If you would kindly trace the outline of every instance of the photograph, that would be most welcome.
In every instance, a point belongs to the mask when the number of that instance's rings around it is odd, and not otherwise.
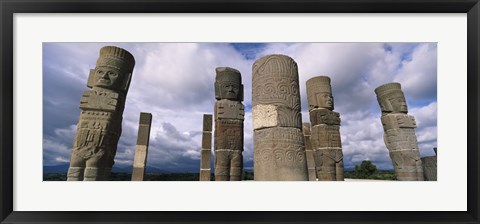
[[[42,47],[43,131],[43,181],[343,181],[437,181],[437,43],[423,42],[322,43],[300,42],[233,43],[221,42],[169,43],[134,42],[45,42]]]

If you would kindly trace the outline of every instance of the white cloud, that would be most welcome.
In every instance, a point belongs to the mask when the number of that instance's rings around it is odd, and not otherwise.
[[[401,82],[409,104],[410,114],[415,116],[418,125],[417,135],[422,154],[436,146],[436,44],[331,43],[273,43],[265,45],[255,59],[246,59],[230,45],[209,43],[176,43],[90,43],[76,44],[68,43],[52,44],[43,48],[48,54],[44,66],[49,66],[57,72],[51,77],[72,77],[67,85],[87,89],[85,85],[89,69],[94,67],[100,47],[104,45],[117,45],[130,51],[135,57],[136,63],[123,117],[123,128],[115,163],[124,166],[132,163],[134,154],[140,112],[147,112],[153,115],[148,161],[148,165],[163,168],[171,168],[183,166],[196,166],[200,155],[202,123],[203,114],[213,114],[215,68],[225,66],[237,68],[242,74],[246,104],[244,142],[244,162],[253,160],[253,145],[252,116],[248,105],[251,105],[251,66],[255,60],[267,54],[285,54],[290,56],[298,63],[302,104],[302,116],[304,123],[309,121],[306,97],[306,82],[309,78],[320,75],[331,76],[336,110],[342,117],[341,135],[346,165],[352,166],[366,159],[372,160],[379,168],[391,168],[391,162],[383,140],[383,131],[380,121],[380,110],[374,91],[376,87],[387,82],[397,81]],[[80,95],[68,98],[75,114],[66,123],[65,128],[48,131],[44,143],[44,154],[61,155],[63,159],[69,157],[70,147],[65,142],[72,142],[76,131],[75,124],[78,120],[78,106]],[[61,94],[52,93],[43,97],[52,102],[57,102]],[[44,158],[46,165],[51,161],[63,161],[54,156]]]

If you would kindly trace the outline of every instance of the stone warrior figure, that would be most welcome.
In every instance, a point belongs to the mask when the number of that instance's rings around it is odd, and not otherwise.
[[[384,141],[391,157],[398,180],[405,181],[423,181],[424,177],[422,165],[414,129],[417,127],[414,117],[407,114],[408,110],[405,98],[399,83],[388,83],[376,88],[375,92],[382,111],[381,121],[384,129]]]
[[[216,67],[215,96],[217,100],[214,107],[214,118],[215,122],[214,141],[215,165],[215,181],[240,181],[242,176],[243,168],[243,139],[244,106],[241,102],[243,99],[243,86],[241,82],[241,75],[239,71],[235,69],[227,67]]]
[[[311,139],[318,181],[344,181],[344,172],[343,155],[340,134],[339,130],[340,126],[340,117],[339,113],[333,111],[334,107],[334,103],[330,81],[330,78],[326,76],[318,76],[310,79],[306,82],[307,90],[307,98],[309,107],[310,119],[312,127],[311,134]]]
[[[100,49],[100,54],[95,69],[91,69],[86,86],[92,89],[84,91],[80,103],[81,114],[77,126],[77,133],[73,143],[73,147],[70,160],[70,166],[67,176],[69,181],[92,181],[105,180],[109,175],[114,162],[114,157],[116,153],[117,145],[121,132],[122,117],[126,98],[135,62],[133,56],[127,51],[121,48],[110,46],[105,46]]]

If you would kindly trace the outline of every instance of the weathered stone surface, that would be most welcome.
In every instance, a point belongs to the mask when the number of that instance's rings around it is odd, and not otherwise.
[[[239,71],[235,69],[226,67],[220,67],[216,69],[215,93],[217,101],[214,107],[215,130],[214,134],[215,170],[215,181],[240,181],[242,177],[243,167],[243,132],[244,110],[244,106],[241,102],[243,99],[243,86],[241,83],[241,75]]]
[[[326,76],[317,76],[306,81],[307,91],[307,98],[309,106],[310,121],[312,125],[311,138],[317,176],[318,180],[325,181],[344,181],[343,168],[343,157],[340,132],[340,125],[341,121],[339,113],[332,111],[334,107],[334,103],[332,93],[332,89],[330,83],[330,78]]]
[[[316,181],[317,178],[313,151],[310,136],[311,138],[310,123],[303,123],[303,130],[305,146],[306,156],[307,160],[308,176],[309,181]]]
[[[215,91],[215,95],[217,100],[226,99],[234,101],[243,101],[243,87],[241,79],[241,75],[239,71],[233,68],[225,67],[216,68]]]
[[[310,119],[312,126],[323,124],[330,125],[335,125],[339,126],[341,122],[340,116],[339,113],[325,109],[313,109],[309,112],[310,116]]]
[[[306,81],[307,91],[307,98],[309,106],[309,111],[310,111],[316,108],[323,108],[327,109],[331,111],[334,109],[334,102],[332,94],[332,90],[330,82],[330,78],[326,76],[318,76],[310,79]]]
[[[203,117],[203,123],[202,144],[201,154],[200,167],[200,181],[210,181],[211,179],[211,163],[212,133],[212,115],[210,114],[204,114]]]
[[[292,109],[300,110],[300,99],[298,77],[298,70],[296,62],[290,57],[283,55],[268,55],[257,60],[254,64],[252,70],[252,107],[260,104],[273,105],[277,106],[282,105]]]
[[[308,175],[303,135],[301,130],[297,128],[290,128],[276,127],[266,129],[254,130],[254,179],[262,181],[295,181],[308,180]]]
[[[147,160],[149,140],[151,127],[152,118],[152,114],[148,113],[143,113],[143,111],[140,115],[138,132],[137,139],[137,143],[135,149],[135,153],[133,167],[132,177],[132,181],[143,181]]]
[[[376,88],[375,92],[382,111],[382,115],[381,119],[384,130],[384,141],[391,157],[398,180],[409,181],[423,181],[424,179],[423,167],[418,148],[417,141],[414,129],[417,127],[414,117],[407,115],[408,109],[405,98],[399,83],[388,83]]]
[[[241,120],[226,119],[216,120],[215,125],[214,146],[215,150],[222,149],[226,149],[239,150],[243,151],[243,121]]]
[[[341,141],[341,137],[339,131],[339,126],[337,125],[317,125],[312,127],[311,136],[311,140],[313,149],[330,148],[342,148]]]
[[[70,167],[67,176],[69,181],[85,180],[86,181],[105,180],[109,175],[115,159],[116,149],[121,132],[122,115],[129,86],[135,62],[133,57],[127,50],[112,46],[107,46],[100,49],[100,54],[95,69],[90,70],[90,74],[87,82],[87,86],[92,89],[84,92],[80,101],[80,109],[82,110],[77,127],[77,134],[74,140],[70,161]]]
[[[421,158],[423,167],[424,175],[424,180],[427,181],[437,181],[437,156],[432,156],[428,157]]]
[[[218,100],[215,104],[214,112],[215,118],[215,120],[222,119],[227,119],[244,120],[244,106],[241,102],[223,99],[222,100]]]
[[[308,180],[307,162],[302,131],[302,127],[300,98],[298,78],[298,68],[296,62],[290,57],[283,55],[268,55],[257,60],[252,67],[252,111],[254,131],[254,176],[255,180],[267,181],[280,180]]]
[[[343,153],[341,148],[333,148],[330,147],[326,148],[313,149],[317,174],[318,180],[323,181],[343,181],[344,179]]]
[[[301,128],[302,120],[300,111],[298,109],[294,109],[281,105],[282,106],[260,104],[255,106],[252,108],[253,126],[255,130],[263,128],[280,127],[292,127]]]

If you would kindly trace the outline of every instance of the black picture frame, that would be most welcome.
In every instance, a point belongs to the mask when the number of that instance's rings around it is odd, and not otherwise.
[[[0,199],[0,223],[214,223],[360,223],[479,223],[478,191],[479,169],[478,137],[479,87],[479,49],[480,7],[479,0],[308,0],[144,0],[140,1],[130,0],[75,0],[71,1],[51,0],[0,0],[1,22],[1,55],[0,66],[1,70],[0,89],[1,93],[0,106],[1,119],[0,126]],[[15,115],[13,109],[14,98],[13,91],[13,27],[13,17],[15,13],[181,13],[189,13],[467,13],[468,81],[467,88],[468,106],[467,110],[468,152],[467,164],[468,168],[468,190],[467,211],[409,212],[254,212],[128,212],[40,212],[13,211],[13,151],[15,147],[13,143],[13,119]],[[449,195],[456,192],[444,192]]]

